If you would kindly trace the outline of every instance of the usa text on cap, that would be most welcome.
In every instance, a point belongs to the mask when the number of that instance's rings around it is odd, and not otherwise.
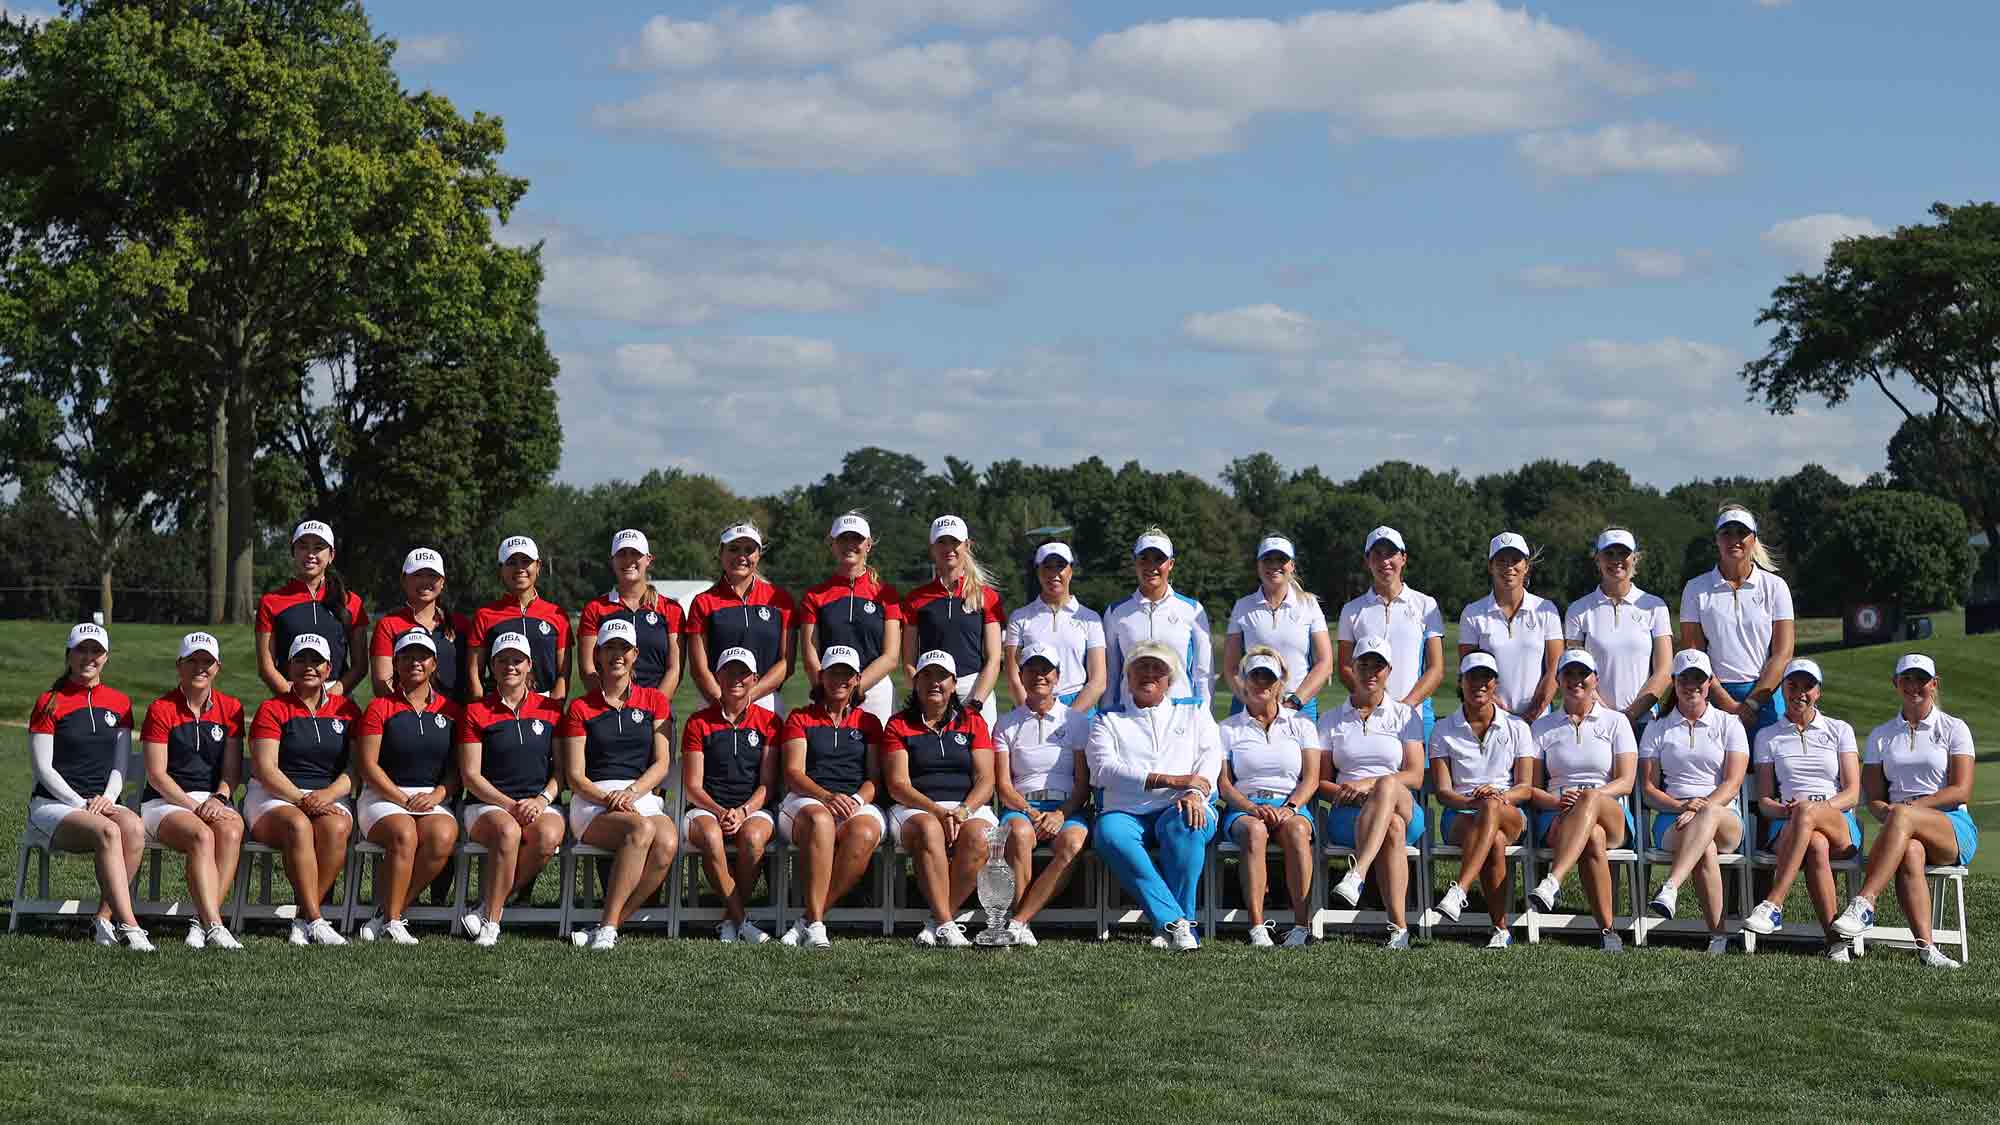
[[[491,645],[490,654],[496,657],[503,652],[515,652],[532,657],[532,650],[526,635],[516,631],[509,631],[498,634]]]
[[[1597,662],[1587,649],[1580,648],[1566,649],[1559,662],[1558,671],[1562,671],[1573,665],[1580,666],[1593,673],[1597,671]]]
[[[636,529],[629,528],[616,531],[611,542],[611,554],[615,556],[620,550],[631,549],[642,555],[650,554],[649,543],[644,533]]]
[[[918,660],[917,669],[920,673],[928,668],[935,667],[942,669],[946,674],[956,677],[957,673],[955,660],[949,652],[942,650],[930,650],[923,653]]]
[[[1148,550],[1158,551],[1166,558],[1170,559],[1174,557],[1173,544],[1168,536],[1157,534],[1146,534],[1140,536],[1135,542],[1131,553],[1135,559]]]
[[[1926,655],[1913,653],[1906,655],[1899,659],[1895,667],[1895,675],[1900,676],[1910,672],[1920,672],[1929,677],[1935,678],[1937,674],[1935,662]]]
[[[1813,660],[1806,658],[1797,658],[1788,663],[1780,680],[1787,679],[1796,674],[1802,674],[1810,676],[1815,683],[1824,683],[1823,676],[1819,665]]]
[[[827,537],[836,539],[843,534],[855,534],[864,539],[872,539],[872,531],[865,517],[855,513],[846,513],[836,518],[831,526]]]
[[[1141,642],[1126,654],[1123,666],[1128,669],[1141,660],[1152,659],[1163,663],[1171,673],[1178,675],[1181,669],[1181,657],[1171,646],[1156,640]]]
[[[622,642],[633,647],[637,646],[636,629],[631,621],[620,618],[601,622],[595,643],[596,647],[601,648],[612,642]]]
[[[445,574],[443,559],[440,552],[430,548],[421,547],[414,549],[407,553],[402,566],[402,573],[406,575],[415,574],[425,570],[433,571],[441,577]]]
[[[1282,662],[1275,656],[1269,653],[1256,653],[1244,659],[1240,674],[1246,678],[1256,672],[1262,671],[1281,681],[1284,677]]]
[[[1706,678],[1713,678],[1712,662],[1706,652],[1698,649],[1684,649],[1676,653],[1672,663],[1672,674],[1676,679],[1691,670],[1700,671]]]
[[[72,649],[87,641],[96,643],[108,652],[109,646],[108,632],[101,626],[93,622],[83,622],[74,626],[67,635],[66,649]]]
[[[1370,551],[1378,542],[1387,541],[1399,551],[1407,551],[1404,539],[1394,527],[1378,526],[1369,532],[1365,539],[1364,546],[1364,553]]]
[[[933,520],[929,529],[929,542],[935,543],[944,538],[950,538],[963,543],[970,538],[968,526],[963,519],[955,515],[944,515]]]
[[[1719,531],[1731,524],[1739,524],[1749,532],[1755,534],[1759,530],[1754,516],[1747,511],[1739,508],[1731,508],[1723,511],[1718,515],[1715,527]]]
[[[1530,555],[1526,539],[1517,533],[1511,532],[1503,532],[1489,539],[1489,560],[1504,550],[1514,550],[1526,557]]]
[[[858,672],[862,666],[859,652],[850,646],[834,645],[827,648],[821,655],[820,661],[822,669],[839,666],[844,666]]]
[[[761,547],[764,542],[761,532],[755,525],[746,522],[730,526],[720,533],[719,542],[726,545],[742,539],[747,539]]]
[[[183,637],[178,650],[177,659],[184,659],[198,652],[204,652],[216,660],[220,660],[219,643],[215,637],[205,632],[196,631],[187,634]]]
[[[1288,559],[1296,558],[1296,553],[1292,541],[1283,536],[1270,536],[1262,539],[1257,545],[1255,557],[1261,559],[1273,553],[1282,555]]]
[[[428,630],[418,627],[407,630],[397,638],[394,647],[394,652],[399,654],[407,648],[417,647],[427,650],[433,654],[437,652],[436,640]]]
[[[498,547],[498,561],[504,564],[517,555],[522,555],[533,561],[539,561],[539,551],[534,539],[524,535],[506,537]]]
[[[315,652],[324,660],[330,660],[330,646],[326,638],[318,634],[304,633],[294,638],[288,650],[288,660],[294,658],[307,651]]]
[[[733,663],[741,666],[754,675],[758,670],[756,657],[749,649],[741,647],[731,647],[722,651],[718,659],[717,666],[718,670]]]
[[[1024,670],[1031,661],[1040,660],[1057,669],[1061,667],[1060,657],[1054,647],[1044,642],[1036,642],[1028,645],[1019,652],[1019,664]]]
[[[1481,651],[1476,651],[1467,654],[1461,661],[1459,672],[1463,676],[1477,670],[1483,670],[1498,676],[1497,662],[1491,654]]]
[[[1637,551],[1636,541],[1632,533],[1624,529],[1613,528],[1601,532],[1594,544],[1594,551],[1602,552],[1614,546],[1621,547],[1633,552]]]
[[[1035,565],[1039,567],[1050,558],[1057,558],[1068,564],[1073,565],[1074,561],[1072,552],[1068,545],[1058,542],[1045,543],[1038,548],[1034,556]]]
[[[334,535],[329,525],[324,522],[316,520],[307,520],[298,524],[292,533],[291,542],[295,543],[308,536],[317,536],[330,547],[334,546]]]
[[[1386,664],[1393,666],[1392,650],[1388,638],[1381,636],[1369,636],[1361,638],[1356,644],[1351,658],[1357,662],[1364,656],[1373,656],[1381,660]]]

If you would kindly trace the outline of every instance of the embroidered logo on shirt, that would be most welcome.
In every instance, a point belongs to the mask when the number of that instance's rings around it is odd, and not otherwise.
[[[340,734],[344,732],[345,726],[344,721],[336,719],[331,722],[331,729],[333,733]]]
[[[659,622],[658,614],[654,612],[648,612],[645,618],[647,625],[657,625]]]
[[[221,725],[212,725],[208,728],[210,737],[212,741],[221,742],[224,737],[224,731]]]
[[[878,608],[876,603],[872,601],[864,601],[862,607],[864,613],[871,614],[878,612]]]
[[[438,712],[435,716],[435,724],[440,730],[447,726],[448,721],[445,715]]]
[[[552,627],[550,623],[544,621],[540,623],[540,632],[544,635],[548,635],[552,633]]]
[[[643,721],[644,713],[641,709],[633,708],[630,713],[630,716],[634,722]]]
[[[759,607],[758,612],[759,619],[763,621],[769,621],[772,616],[768,607]]]
[[[954,742],[961,746],[966,745],[968,741],[967,736],[962,732],[953,734]]]
[[[107,710],[104,713],[105,720],[108,725],[117,726],[117,715],[113,712]]]
[[[544,733],[546,728],[544,722],[540,720],[534,720],[531,724],[531,729],[535,734],[540,735]]]
[[[755,748],[760,745],[760,735],[755,731],[748,733],[746,740],[751,747]]]

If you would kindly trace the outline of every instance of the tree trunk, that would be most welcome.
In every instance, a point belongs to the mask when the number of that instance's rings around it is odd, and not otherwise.
[[[229,622],[238,625],[252,625],[254,612],[255,523],[252,463],[257,443],[255,404],[247,377],[237,379],[228,399],[228,540]]]
[[[212,391],[209,422],[209,459],[207,471],[208,559],[207,621],[218,626],[226,620],[229,558],[229,461],[228,457],[227,396],[220,388]]]
[[[116,560],[122,545],[117,516],[107,504],[100,503],[96,514],[99,525],[98,536],[99,555],[98,562],[100,576],[99,595],[102,623],[108,627],[113,623],[113,580]]]
[[[104,625],[109,626],[113,620],[113,571],[108,565],[101,570],[99,591],[100,609]]]

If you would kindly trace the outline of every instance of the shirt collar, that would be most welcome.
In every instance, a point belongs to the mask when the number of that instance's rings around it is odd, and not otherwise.
[[[1730,585],[1727,579],[1722,576],[1718,567],[1712,568],[1708,575],[1710,589],[1728,589]],[[1754,587],[1760,585],[1762,581],[1762,568],[1753,564],[1748,575],[1741,584],[1742,587]]]
[[[1059,607],[1052,606],[1038,594],[1034,600],[1037,604],[1045,609],[1052,615],[1060,613],[1075,614],[1081,606],[1076,596],[1071,595],[1063,605]]]

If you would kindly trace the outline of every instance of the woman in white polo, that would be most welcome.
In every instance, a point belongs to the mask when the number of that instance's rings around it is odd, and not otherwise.
[[[949,651],[933,650],[918,656],[910,699],[885,727],[881,756],[883,784],[892,803],[888,823],[899,848],[911,855],[932,918],[915,938],[919,947],[971,945],[954,916],[972,892],[978,871],[989,855],[988,830],[998,822],[989,805],[994,787],[994,743],[983,718],[958,696],[955,662]]]
[[[418,943],[402,916],[417,888],[428,886],[451,862],[460,827],[449,804],[458,787],[452,737],[462,711],[431,684],[436,664],[436,640],[422,627],[407,630],[395,641],[393,676],[395,694],[376,697],[365,712],[355,735],[355,760],[363,786],[356,814],[363,837],[386,850],[377,871],[375,916],[358,931],[364,942],[386,937],[398,946]]]
[[[1673,648],[1672,621],[1665,601],[1638,588],[1633,582],[1643,556],[1631,531],[1615,526],[1604,529],[1595,540],[1593,555],[1600,578],[1598,587],[1569,605],[1563,628],[1568,645],[1590,652],[1602,704],[1625,715],[1635,736],[1669,689]]]
[[[784,839],[798,849],[803,911],[781,940],[786,946],[824,949],[830,945],[824,921],[827,906],[847,895],[869,868],[886,826],[876,801],[880,776],[881,723],[863,707],[860,690],[862,657],[849,646],[831,646],[820,655],[820,669],[807,706],[791,712],[780,735],[786,795],[780,809],[779,826]]]
[[[1555,854],[1547,874],[1528,895],[1531,906],[1543,913],[1552,912],[1560,885],[1571,868],[1578,869],[1587,902],[1601,929],[1601,949],[1621,953],[1624,944],[1615,931],[1614,881],[1607,852],[1623,846],[1635,831],[1627,801],[1637,775],[1637,749],[1628,719],[1603,705],[1596,661],[1586,648],[1565,651],[1559,670],[1561,709],[1537,720],[1531,727],[1538,758],[1535,837]]]
[[[1520,838],[1527,824],[1520,807],[1533,793],[1535,750],[1529,725],[1499,705],[1501,672],[1493,654],[1473,651],[1461,657],[1459,681],[1461,707],[1436,723],[1429,744],[1431,786],[1444,809],[1440,835],[1461,851],[1460,872],[1439,901],[1438,910],[1446,917],[1457,922],[1465,906],[1473,879],[1479,880],[1494,929],[1486,948],[1503,949],[1510,947],[1511,868],[1505,850]]]
[[[1224,812],[1221,833],[1242,848],[1239,873],[1251,924],[1249,939],[1251,946],[1272,947],[1275,925],[1263,917],[1267,882],[1267,848],[1275,841],[1283,858],[1286,888],[1295,920],[1282,939],[1284,947],[1302,947],[1310,940],[1310,893],[1316,865],[1312,818],[1306,810],[1317,794],[1322,745],[1313,721],[1300,710],[1283,705],[1288,670],[1283,656],[1270,646],[1256,645],[1242,659],[1230,678],[1239,685],[1242,708],[1220,724],[1223,760],[1218,782]]]
[[[1319,720],[1318,731],[1328,767],[1320,772],[1319,795],[1333,804],[1327,816],[1327,837],[1334,845],[1353,849],[1352,867],[1332,891],[1350,906],[1358,905],[1367,874],[1373,869],[1388,918],[1388,949],[1409,949],[1406,908],[1409,869],[1403,846],[1415,846],[1425,833],[1425,806],[1414,799],[1414,791],[1423,784],[1424,723],[1418,708],[1391,695],[1395,656],[1387,635],[1364,635],[1352,648],[1355,688],[1344,705]]]
[[[1013,698],[1021,701],[1026,695],[1021,664],[1023,651],[1038,645],[1047,646],[1058,658],[1056,697],[1061,704],[1086,716],[1094,711],[1106,688],[1106,640],[1102,617],[1070,595],[1074,558],[1069,545],[1054,541],[1038,548],[1034,557],[1040,596],[1015,610],[1008,619],[1003,638],[1004,666]]]
[[[1675,917],[1679,888],[1689,875],[1699,873],[1696,890],[1710,934],[1708,952],[1714,956],[1728,950],[1724,922],[1727,911],[1719,855],[1739,849],[1743,830],[1737,799],[1749,765],[1749,743],[1741,724],[1708,703],[1711,669],[1706,653],[1687,648],[1676,655],[1673,667],[1676,708],[1649,725],[1639,743],[1642,798],[1654,811],[1650,833],[1653,847],[1675,853],[1668,875],[1648,907],[1664,919]]]
[[[1084,753],[1092,720],[1082,711],[1063,704],[1057,693],[1063,668],[1063,655],[1046,643],[1031,641],[1020,655],[1021,703],[1004,716],[994,733],[996,793],[1003,813],[1000,823],[1007,831],[1005,855],[1015,874],[1016,890],[1010,932],[1017,944],[1036,946],[1031,924],[1035,916],[1067,884],[1089,836],[1088,809],[1091,794]],[[1032,853],[1038,844],[1050,847],[1050,859],[1040,878],[1033,878]],[[1102,648],[1093,651],[1101,666]]]
[[[149,706],[141,733],[147,780],[141,815],[149,836],[185,855],[188,887],[197,905],[197,917],[185,941],[194,948],[241,949],[241,945],[222,923],[223,900],[233,890],[246,826],[231,801],[242,780],[245,718],[241,704],[215,687],[221,668],[219,642],[208,632],[191,632],[182,639],[176,664],[177,686]]]
[[[1557,691],[1555,668],[1565,644],[1562,618],[1555,603],[1527,590],[1534,558],[1525,539],[1515,532],[1501,532],[1489,541],[1488,569],[1492,593],[1464,607],[1459,622],[1458,654],[1461,659],[1478,650],[1493,655],[1498,674],[1498,702],[1511,715],[1531,722],[1548,711]]]
[[[1228,624],[1223,664],[1237,698],[1232,703],[1232,715],[1242,710],[1241,697],[1246,688],[1237,677],[1246,651],[1265,646],[1277,654],[1288,673],[1280,693],[1284,707],[1301,712],[1309,721],[1318,719],[1317,695],[1331,677],[1335,665],[1330,629],[1318,599],[1305,591],[1297,577],[1294,546],[1287,537],[1272,535],[1261,540],[1256,551],[1260,588],[1238,600],[1232,608]]]
[[[1434,724],[1434,709],[1430,698],[1444,678],[1443,638],[1445,629],[1437,601],[1403,583],[1409,556],[1402,536],[1395,528],[1383,526],[1370,531],[1364,542],[1364,561],[1373,579],[1373,589],[1349,601],[1340,611],[1338,629],[1338,667],[1342,682],[1352,692],[1360,689],[1355,657],[1360,641],[1379,637],[1387,643],[1391,672],[1387,685],[1388,699],[1415,709],[1422,722],[1424,738],[1419,740],[1420,749]]]
[[[753,706],[749,697],[758,677],[755,655],[745,648],[724,649],[715,672],[722,697],[687,719],[682,736],[682,783],[687,806],[682,823],[682,836],[700,857],[709,882],[724,897],[724,916],[717,933],[723,943],[763,944],[770,936],[746,918],[746,899],[763,866],[766,848],[776,824],[766,806],[777,797],[780,722],[769,709]],[[727,849],[732,843],[736,849],[733,864]]]
[[[1758,537],[1756,517],[1738,505],[1726,504],[1717,515],[1715,537],[1719,555],[1717,567],[1685,584],[1681,600],[1681,647],[1707,651],[1715,669],[1710,701],[1726,713],[1735,714],[1752,731],[1772,725],[1782,716],[1782,698],[1777,691],[1782,672],[1793,656],[1795,638],[1793,596]]]
[[[1769,934],[1784,926],[1782,904],[1803,868],[1809,897],[1826,939],[1825,956],[1842,963],[1851,961],[1850,943],[1832,928],[1838,906],[1832,861],[1850,859],[1862,846],[1862,832],[1854,811],[1861,799],[1861,767],[1855,733],[1848,723],[1823,713],[1819,707],[1823,674],[1815,661],[1799,657],[1789,664],[1780,686],[1786,701],[1783,721],[1756,732],[1752,757],[1758,784],[1757,808],[1763,827],[1762,847],[1775,853],[1770,892],[1747,916],[1743,928],[1757,934]]]
[[[1931,903],[1925,866],[1971,863],[1978,844],[1978,833],[1969,811],[1974,779],[1975,751],[1969,726],[1937,705],[1940,681],[1933,659],[1918,653],[1899,658],[1893,682],[1902,700],[1901,714],[1871,731],[1863,755],[1863,785],[1870,811],[1883,826],[1870,852],[1864,885],[1833,924],[1838,933],[1850,939],[1862,935],[1874,922],[1876,897],[1894,880],[1899,904],[1919,945],[1919,958],[1927,967],[1958,968],[1959,964],[1932,944]]]
[[[1126,703],[1123,669],[1140,645],[1148,643],[1164,644],[1176,654],[1175,673],[1169,698],[1174,704],[1205,702],[1212,697],[1212,652],[1209,620],[1200,601],[1174,590],[1170,579],[1176,563],[1173,542],[1163,531],[1154,526],[1137,538],[1132,551],[1138,587],[1132,595],[1112,606],[1104,615],[1108,669],[1119,670],[1108,689],[1109,710],[1123,709]]]

